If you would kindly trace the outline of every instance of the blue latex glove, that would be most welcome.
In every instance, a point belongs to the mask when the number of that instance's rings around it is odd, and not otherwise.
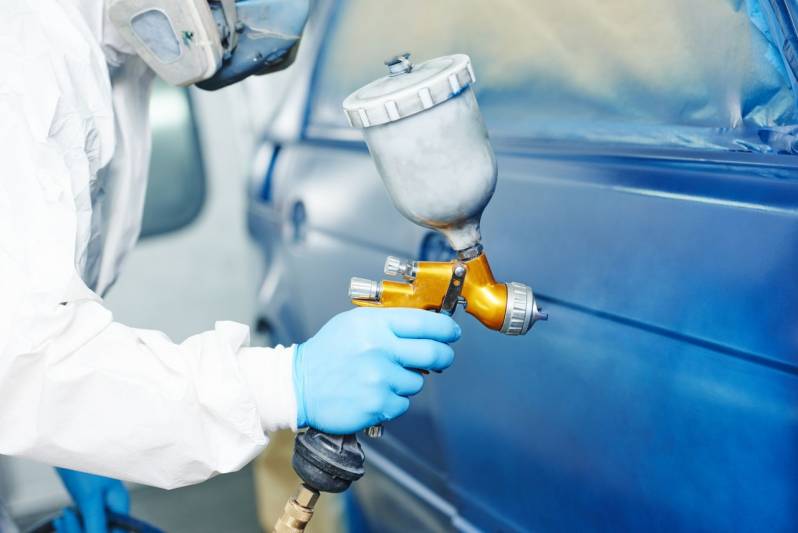
[[[58,533],[108,533],[106,509],[125,515],[129,514],[130,501],[127,490],[120,481],[105,477],[61,468],[55,468],[70,495],[74,501],[83,518],[83,527],[72,509],[65,509],[64,513],[55,521],[55,526]]]
[[[313,337],[298,347],[294,362],[294,383],[297,400],[298,427],[308,426],[332,434],[348,434],[399,416],[409,408],[409,397],[422,390],[424,379],[420,374],[408,369],[443,370],[453,362],[454,352],[448,344],[460,338],[461,330],[455,321],[446,315],[415,309],[399,309],[357,308],[334,317]]]

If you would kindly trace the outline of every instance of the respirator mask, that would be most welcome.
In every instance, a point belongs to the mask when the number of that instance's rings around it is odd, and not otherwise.
[[[261,75],[284,69],[293,62],[309,12],[309,0],[110,0],[108,6],[109,18],[138,55],[162,78],[173,85],[184,86],[195,84],[202,89],[215,90],[239,81],[251,75]]]

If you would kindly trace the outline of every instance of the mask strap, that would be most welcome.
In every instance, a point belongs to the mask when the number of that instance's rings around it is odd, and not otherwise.
[[[230,53],[236,47],[238,38],[238,29],[237,10],[235,6],[235,0],[221,0],[222,10],[229,28],[229,34],[226,52]]]

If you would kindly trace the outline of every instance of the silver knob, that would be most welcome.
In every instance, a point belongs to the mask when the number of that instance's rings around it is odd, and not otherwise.
[[[505,313],[505,317],[501,332],[508,335],[525,335],[537,320],[547,320],[549,316],[537,307],[531,288],[521,283],[512,282],[506,284],[508,293],[507,296],[507,307]]]
[[[393,56],[385,61],[384,63],[388,68],[391,76],[394,76],[410,72],[414,66],[410,61],[410,53],[404,53]]]
[[[379,301],[380,289],[378,282],[362,278],[354,277],[350,279],[349,294],[350,299],[375,301]]]
[[[402,276],[409,279],[413,279],[414,275],[414,266],[412,262],[392,256],[388,256],[384,266],[384,273],[389,276]]]

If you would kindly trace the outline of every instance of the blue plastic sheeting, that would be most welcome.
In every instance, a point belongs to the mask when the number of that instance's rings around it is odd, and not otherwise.
[[[798,38],[795,21],[798,14],[798,4],[793,0],[748,0],[748,13],[756,27],[771,44],[771,48],[768,59],[788,77],[794,93],[798,82]]]
[[[400,10],[387,0],[356,0],[340,3],[316,79],[317,101],[310,113],[310,125],[323,128],[345,127],[339,104],[348,93],[384,72],[383,59],[406,48],[419,60],[455,52],[469,53],[476,69],[479,100],[493,137],[510,137],[546,141],[590,142],[711,149],[793,153],[795,141],[793,125],[798,124],[793,66],[798,67],[789,39],[794,33],[791,15],[796,9],[794,0],[605,0],[573,0],[566,2],[499,0],[404,1]]]

